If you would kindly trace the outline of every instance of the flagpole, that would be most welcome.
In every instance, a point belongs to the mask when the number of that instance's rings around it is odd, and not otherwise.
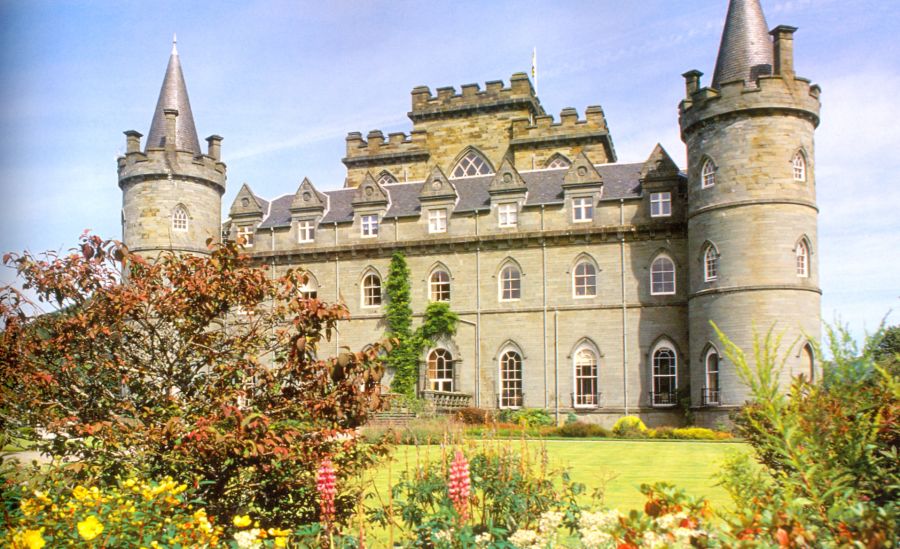
[[[537,63],[536,46],[533,50],[532,65],[532,76],[534,83],[535,95],[538,95],[538,84],[537,67]]]

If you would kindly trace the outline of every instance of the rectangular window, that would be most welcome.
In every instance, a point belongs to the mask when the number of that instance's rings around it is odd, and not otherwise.
[[[671,216],[671,192],[660,192],[658,193],[651,193],[651,217],[666,217]]]
[[[243,239],[243,245],[246,247],[253,247],[254,241],[254,235],[255,231],[253,226],[244,226],[238,227],[237,232],[237,236],[239,240]]]
[[[592,220],[593,216],[593,201],[591,197],[578,197],[572,199],[573,222],[587,222]]]
[[[315,222],[307,220],[305,221],[300,221],[298,224],[298,242],[303,243],[314,242],[315,238]]]
[[[378,234],[378,215],[363,215],[361,218],[361,237],[376,237]]]
[[[498,213],[499,227],[515,227],[517,224],[517,203],[503,203],[498,205]]]
[[[429,233],[445,233],[447,230],[447,209],[434,209],[428,211],[428,221]]]

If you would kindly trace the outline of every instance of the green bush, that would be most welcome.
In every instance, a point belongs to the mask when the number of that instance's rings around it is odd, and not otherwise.
[[[570,438],[601,437],[608,437],[610,433],[608,430],[599,425],[582,422],[576,422],[572,423],[568,423],[555,429],[551,434],[558,436]]]
[[[546,409],[532,408],[527,408],[516,410],[502,410],[498,416],[498,421],[506,423],[513,423],[523,425],[527,427],[542,426],[548,426],[556,424],[554,418]]]
[[[630,438],[641,438],[646,436],[647,427],[646,426],[641,419],[635,416],[625,416],[617,420],[612,429],[613,435],[617,437]]]
[[[731,434],[710,430],[712,429],[697,427],[689,427],[687,428],[676,428],[672,430],[673,438],[692,440],[719,440],[731,438]]]

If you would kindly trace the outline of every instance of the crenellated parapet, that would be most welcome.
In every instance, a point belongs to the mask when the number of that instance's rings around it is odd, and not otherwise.
[[[545,114],[529,78],[525,73],[520,72],[511,75],[509,87],[504,87],[503,80],[487,81],[483,91],[478,84],[464,84],[458,93],[454,87],[438,87],[433,95],[428,86],[418,86],[412,90],[412,109],[408,114],[413,123],[424,120],[465,116],[477,113],[524,109],[534,116],[540,116]]]
[[[429,155],[425,147],[425,132],[414,130],[409,134],[401,132],[388,133],[387,139],[381,130],[371,130],[364,140],[360,132],[349,132],[346,138],[346,156],[342,161],[349,168],[380,164],[387,164],[422,161],[427,160]]]
[[[220,158],[221,137],[214,135],[207,138],[209,153],[198,155],[188,151],[160,148],[151,148],[142,153],[140,149],[141,134],[133,130],[125,131],[126,139],[126,154],[117,158],[119,187],[124,189],[126,185],[141,181],[176,177],[182,180],[191,180],[214,188],[220,195],[224,193],[226,181],[226,166]]]
[[[609,131],[603,110],[600,106],[595,105],[587,107],[584,118],[580,120],[577,110],[571,107],[561,110],[559,122],[555,122],[552,115],[545,115],[537,116],[532,120],[521,118],[512,121],[510,146],[516,149],[553,146],[577,143],[586,145],[592,143],[601,143],[605,150],[605,161],[615,161],[615,155]]]

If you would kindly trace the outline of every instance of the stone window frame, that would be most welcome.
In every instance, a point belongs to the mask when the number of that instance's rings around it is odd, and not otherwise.
[[[428,234],[435,234],[446,233],[448,229],[449,219],[448,208],[432,208],[427,210],[428,212]]]
[[[571,198],[572,212],[572,223],[585,223],[593,221],[594,213],[594,201],[593,196],[576,196]],[[580,212],[581,217],[578,216]]]
[[[317,224],[315,220],[299,220],[297,226],[298,244],[315,243],[315,237],[317,230]]]
[[[464,149],[457,157],[448,173],[450,179],[460,179],[490,175],[495,173],[495,169],[484,153],[475,147],[469,146]],[[476,173],[467,173],[474,167]],[[456,175],[461,170],[462,175]]]
[[[320,286],[316,277],[312,272],[307,271],[304,274],[306,278],[305,282],[299,286],[297,290],[302,299],[317,299]]]
[[[672,213],[672,195],[671,191],[662,191],[658,192],[652,192],[650,195],[650,214],[652,218],[661,217],[671,217]]]
[[[796,243],[794,248],[795,260],[795,271],[798,278],[810,278],[812,247],[808,238],[804,235],[799,238]]]
[[[718,280],[719,270],[719,262],[720,254],[716,246],[711,242],[707,241],[704,246],[703,256],[702,257],[704,282],[714,282]]]
[[[501,202],[497,204],[497,210],[498,228],[514,228],[518,226],[518,202]]]
[[[815,348],[811,341],[807,341],[799,347],[797,357],[801,359],[801,365],[807,368],[805,372],[801,371],[800,376],[808,376],[807,382],[814,382],[816,378],[816,357]]]
[[[375,268],[370,267],[365,269],[359,283],[360,289],[360,300],[361,308],[372,309],[381,307],[383,303],[383,284],[381,275]]]
[[[650,291],[651,295],[674,295],[677,291],[677,274],[678,268],[673,258],[667,252],[661,252],[654,257],[650,265]],[[671,291],[666,291],[665,286],[669,282],[665,279],[660,279],[658,283],[664,287],[658,289],[656,277],[654,275],[658,273],[664,275],[671,272]],[[668,261],[671,265],[671,270],[657,270],[657,264],[661,264],[663,260]]]
[[[672,407],[677,406],[677,398],[672,395],[677,395],[678,383],[679,354],[675,345],[667,336],[661,336],[653,345],[649,354],[651,385],[651,407]],[[668,364],[671,370],[663,374],[659,372],[660,368]],[[666,398],[659,398],[661,394],[665,394]]]
[[[431,269],[428,279],[428,297],[430,302],[439,302],[450,303],[452,292],[451,282],[452,278],[448,268],[440,263]],[[435,280],[435,276],[444,275],[447,280]],[[445,295],[446,299],[442,299]]]
[[[795,151],[795,152],[791,159],[792,178],[794,182],[804,183],[807,182],[808,166],[807,156],[802,148]]]
[[[244,238],[243,247],[249,248],[254,246],[255,232],[255,226],[251,224],[244,225],[239,225],[237,228],[236,235],[238,240]]]
[[[360,234],[361,238],[378,238],[380,221],[378,213],[372,214],[360,214]]]
[[[601,355],[596,344],[588,338],[582,338],[574,347],[570,356],[572,360],[572,407],[578,409],[594,409],[600,407],[600,359]],[[584,375],[578,370],[586,363],[579,363],[579,357],[584,353],[590,353],[592,361],[592,374]],[[579,381],[592,381],[593,391],[589,393],[580,390],[581,386]]]
[[[592,299],[597,297],[598,292],[600,269],[593,257],[586,253],[582,253],[577,256],[570,269],[571,277],[571,290],[573,299]],[[593,292],[579,295],[578,291],[579,287],[588,287],[583,284],[579,285],[579,277],[592,276],[588,274],[579,274],[579,266],[590,266],[593,270]]]
[[[717,182],[716,171],[717,173],[717,166],[710,156],[704,156],[701,164],[700,177],[700,183],[701,189],[707,189],[715,186]]]
[[[524,275],[520,264],[511,258],[507,258],[502,263],[497,273],[498,287],[498,302],[513,302],[522,300],[523,290],[523,281]],[[515,270],[516,277],[509,277],[509,286],[507,283],[507,276],[506,274],[509,269]],[[511,297],[503,297],[508,294]],[[511,284],[514,280],[515,284]]]
[[[500,349],[497,355],[498,368],[497,387],[497,395],[498,409],[519,409],[525,406],[525,395],[524,391],[525,381],[524,368],[525,356],[520,347],[512,341],[507,341]],[[509,374],[515,374],[517,377],[509,377]]]
[[[179,203],[173,208],[171,216],[172,222],[172,230],[175,232],[188,232],[189,228],[189,222],[190,216],[187,207],[183,204]]]
[[[455,389],[455,361],[451,351],[443,347],[436,347],[427,353],[426,362],[426,377],[425,381],[427,390],[445,392],[453,392]],[[442,377],[432,376],[433,373],[438,374],[442,374]]]
[[[383,170],[378,174],[377,184],[380,186],[394,184],[399,182],[397,178],[388,170]]]
[[[554,153],[548,160],[545,164],[545,169],[562,169],[570,167],[572,163],[572,161],[562,153]]]
[[[717,406],[721,404],[720,389],[721,391],[721,355],[715,345],[712,342],[708,343],[702,356],[704,369],[703,404]],[[715,369],[711,371],[710,364],[713,355],[715,358]]]

